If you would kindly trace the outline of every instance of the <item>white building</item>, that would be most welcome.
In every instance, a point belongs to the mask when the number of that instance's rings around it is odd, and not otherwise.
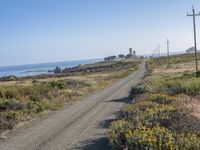
[[[192,47],[186,50],[187,55],[188,54],[192,54],[195,53],[195,47]],[[200,53],[200,50],[197,50],[198,53]]]

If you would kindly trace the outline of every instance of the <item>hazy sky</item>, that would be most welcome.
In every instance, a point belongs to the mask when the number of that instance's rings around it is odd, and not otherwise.
[[[129,46],[136,50],[137,54],[143,54],[152,53],[159,42],[162,52],[166,51],[165,41],[168,37],[170,41],[170,47],[172,51],[183,51],[193,45],[193,38],[192,17],[186,17],[187,12],[191,12],[191,6],[195,5],[196,10],[200,12],[200,0],[0,0],[0,66],[46,62],[62,61],[78,59],[95,58],[102,58],[108,55],[116,55],[120,53],[127,54]],[[197,27],[198,45],[200,49],[200,16],[197,19]]]

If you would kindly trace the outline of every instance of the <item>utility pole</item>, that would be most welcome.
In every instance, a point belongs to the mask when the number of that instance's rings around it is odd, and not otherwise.
[[[169,40],[167,38],[167,55],[168,59],[167,57],[168,61],[168,67],[169,65]]]
[[[197,48],[196,35],[196,23],[195,18],[198,16],[200,16],[200,13],[196,14],[195,11],[194,7],[192,5],[192,14],[188,14],[187,12],[187,16],[192,16],[193,17],[193,21],[194,35],[194,40],[195,54],[195,59],[196,71],[198,71],[198,67],[197,54]]]
[[[158,53],[160,59],[160,45],[158,43]]]
[[[155,56],[155,48],[153,51],[153,59]]]
[[[154,49],[152,53],[152,58],[154,58]]]
[[[157,48],[154,49],[155,53],[155,57],[157,58],[158,57],[158,53]]]

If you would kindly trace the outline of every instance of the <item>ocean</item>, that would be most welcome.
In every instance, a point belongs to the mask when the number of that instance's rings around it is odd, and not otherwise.
[[[86,60],[75,60],[71,61],[57,62],[46,63],[36,64],[32,64],[22,65],[12,66],[0,67],[0,77],[13,75],[14,76],[20,77],[31,76],[43,74],[51,74],[51,73],[47,71],[52,70],[54,70],[56,66],[57,66],[63,69],[65,68],[74,67],[80,64],[87,64],[99,62],[104,60],[102,59],[88,59]]]

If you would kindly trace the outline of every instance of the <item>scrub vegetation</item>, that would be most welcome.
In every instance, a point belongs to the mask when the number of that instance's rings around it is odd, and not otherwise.
[[[167,58],[150,59],[147,63],[147,67],[148,71],[147,75],[141,84],[131,89],[130,93],[130,97],[133,98],[133,103],[126,105],[123,109],[123,116],[118,120],[112,122],[107,131],[108,139],[115,149],[151,150],[149,149],[158,150],[200,150],[200,95],[199,97],[200,89],[200,79],[196,76],[196,72],[189,70],[195,68],[190,66],[188,70],[183,71],[181,67],[187,66],[194,59],[193,55],[181,55],[179,56],[174,56],[170,57],[170,66],[166,66]]]
[[[17,81],[4,82],[0,82],[0,133],[6,130],[12,129],[21,122],[27,121],[39,116],[50,111],[57,110],[66,104],[71,104],[80,99],[87,94],[103,88],[107,85],[111,83],[116,80],[126,76],[134,71],[138,68],[139,61],[133,61],[121,61],[119,65],[115,65],[111,66],[109,63],[105,71],[99,72],[80,74],[77,71],[77,75],[70,76],[54,77],[48,78],[50,77],[36,78],[36,77],[25,79],[20,79]],[[120,67],[117,70],[116,66]],[[118,64],[120,62],[115,62]],[[104,67],[107,65],[105,63]]]

